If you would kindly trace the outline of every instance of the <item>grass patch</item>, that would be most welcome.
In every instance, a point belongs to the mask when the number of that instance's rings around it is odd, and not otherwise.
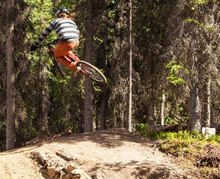
[[[153,130],[149,130],[148,125],[139,125],[140,133],[141,134],[153,140],[161,140],[159,147],[162,152],[168,153],[176,157],[182,157],[187,159],[191,161],[194,166],[197,166],[202,176],[210,178],[220,178],[220,136],[214,135],[208,138],[202,134],[194,131],[188,132],[190,131],[168,132],[164,132],[162,131],[158,132]]]
[[[160,149],[164,152],[169,153],[177,157],[183,156],[186,157],[191,157],[203,151],[204,146],[208,144],[207,140],[204,135],[196,133],[197,132],[178,131],[180,132],[161,132],[149,131],[149,133],[145,136],[153,139],[162,139],[163,141],[161,142]]]
[[[149,138],[158,140],[160,139],[164,140],[161,142],[160,149],[164,152],[169,153],[177,157],[183,156],[186,157],[192,157],[198,154],[203,152],[204,147],[209,144],[215,145],[220,147],[220,136],[212,136],[208,138],[207,139],[204,135],[194,131],[190,132],[186,131],[172,132],[164,132],[148,131],[145,136]]]

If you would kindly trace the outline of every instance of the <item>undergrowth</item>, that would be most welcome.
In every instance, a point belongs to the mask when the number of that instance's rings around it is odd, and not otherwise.
[[[192,131],[192,132],[185,131],[173,132],[162,132],[148,131],[145,136],[152,139],[162,139],[163,141],[161,142],[160,149],[164,152],[169,153],[177,157],[182,156],[189,158],[187,157],[193,157],[198,154],[202,152],[203,152],[204,147],[209,144],[212,144],[220,147],[220,136],[212,136],[208,138],[207,139],[204,135],[197,132]]]
[[[206,136],[195,131],[188,131],[170,132],[159,131],[159,132],[151,130],[148,130],[149,126],[148,124],[137,124],[136,129],[142,135],[144,135],[149,138],[159,140],[157,139],[161,139],[168,142],[172,141],[175,142],[181,143],[184,145],[180,145],[180,148],[186,146],[193,144],[203,145],[210,144],[219,145],[220,147],[220,136],[216,135],[213,135],[207,138]]]
[[[138,125],[137,126],[137,131],[141,133],[140,134],[145,136],[150,139],[157,140],[161,140],[160,145],[160,150],[166,153],[168,153],[176,157],[182,157],[186,158],[190,160],[196,165],[197,162],[198,164],[199,159],[202,159],[205,155],[210,153],[210,147],[207,146],[214,146],[211,148],[217,148],[217,152],[218,151],[220,150],[220,136],[216,135],[207,138],[206,136],[197,132],[193,131],[189,131],[169,132],[165,132],[161,131],[159,132],[152,130],[148,130],[149,125],[145,124],[140,124]],[[202,175],[210,177],[210,178],[220,178],[219,168],[214,168],[209,166],[205,166],[201,171]],[[200,166],[205,165],[202,162]],[[212,172],[216,170],[218,172]],[[210,173],[212,173],[212,177],[210,175]],[[214,175],[217,177],[213,177]]]

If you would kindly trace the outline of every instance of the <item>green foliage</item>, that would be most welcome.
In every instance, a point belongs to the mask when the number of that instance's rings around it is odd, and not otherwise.
[[[27,33],[28,43],[33,44],[35,41],[46,27],[54,20],[53,5],[52,1],[48,0],[44,1],[38,0],[31,1],[33,0],[25,0],[26,4],[27,2],[31,10],[28,17],[28,18],[31,24],[31,25],[28,26]],[[52,61],[50,59],[46,49],[38,49],[32,54],[29,53],[29,58],[31,58],[32,65],[29,69],[31,73],[35,74],[38,73],[38,68],[44,67],[42,66],[45,65],[50,69],[51,69]],[[50,35],[46,38],[44,42],[51,41],[57,38],[55,33],[53,30]]]
[[[177,124],[177,123],[174,119],[169,116],[168,115],[165,119],[165,124]]]
[[[165,78],[171,81],[170,82],[175,85],[178,85],[184,83],[186,82],[181,78],[179,76],[179,72],[181,68],[183,70],[188,73],[190,72],[184,67],[178,64],[180,63],[177,61],[172,61],[166,65],[167,66],[165,67],[170,69],[169,76],[169,77]]]
[[[194,5],[192,9],[193,11],[198,5],[202,5],[205,4],[203,5],[210,3],[208,2],[212,2],[219,3],[219,0],[193,0],[191,1],[195,4]]]
[[[169,132],[163,132],[149,131],[147,132],[146,130],[149,126],[145,124],[138,124],[137,127],[137,131],[138,131],[143,135],[152,139],[156,139],[157,140],[162,139],[163,141],[161,144],[161,150],[165,152],[167,152],[175,156],[189,156],[194,155],[202,151],[203,147],[208,144],[212,144],[219,145],[220,147],[220,136],[214,136],[210,137],[207,139],[204,135],[199,133],[195,131],[187,132],[189,131]]]
[[[31,9],[31,11],[28,17],[32,24],[29,30],[37,33],[30,33],[28,34],[29,38],[37,38],[40,34],[41,31],[45,28],[52,22],[53,18],[52,19],[53,9],[52,10],[53,5],[52,2],[48,0],[44,1],[40,0],[25,0],[26,4],[27,2]],[[31,28],[35,27],[34,28],[34,29]]]
[[[204,4],[209,2],[211,0],[191,0],[197,4]]]
[[[219,30],[211,25],[205,25],[202,23],[201,23],[194,19],[188,18],[183,22],[192,23],[194,23],[199,25],[201,27],[207,29],[205,30],[210,30],[216,32],[217,34],[218,31],[216,30]]]
[[[81,79],[72,78],[72,73],[69,69],[64,67],[66,75],[65,79],[61,77],[55,67],[47,52],[48,48],[41,48],[43,49],[38,49],[34,52],[28,54],[31,62],[28,69],[30,73],[33,77],[33,81],[34,85],[30,83],[33,86],[30,93],[34,95],[37,90],[36,97],[36,102],[31,104],[25,104],[29,115],[27,120],[32,121],[37,121],[41,120],[39,117],[39,113],[44,112],[43,116],[49,120],[43,122],[49,132],[65,131],[69,127],[73,127],[73,114],[74,116],[74,120],[79,120],[78,115],[82,113],[81,100],[83,96],[84,86],[83,80]],[[76,9],[75,5],[76,3],[70,0],[59,0],[55,1],[47,0],[24,0],[29,4],[30,10],[28,17],[27,16],[29,25],[27,29],[26,42],[30,45],[32,45],[42,32],[56,17],[56,13],[59,7],[67,7],[71,13]],[[55,31],[52,31],[46,38],[42,43],[47,43],[57,38]],[[29,129],[32,133],[36,133],[36,130],[42,130],[39,128],[35,128],[36,123],[32,122]],[[39,105],[41,105],[45,108],[41,112]],[[80,81],[81,85],[79,87],[76,80]],[[42,101],[43,98],[46,101]],[[97,87],[97,91],[99,90]]]
[[[187,111],[185,102],[181,102],[181,103],[177,105],[176,102],[178,100],[178,96],[177,96],[174,94],[173,93],[170,97],[171,100],[168,102],[167,103],[167,115],[165,117],[165,124],[169,124],[167,125],[174,124],[185,123],[189,120],[188,113]]]
[[[4,121],[0,121],[1,125],[2,126],[6,126],[7,125],[6,120],[2,120]]]
[[[206,4],[211,1],[216,2],[219,0],[192,0],[193,4],[194,3],[192,8],[190,9],[194,10],[198,7],[197,6]]]
[[[159,106],[160,101],[158,98],[162,88],[167,89],[166,94],[168,96],[174,95],[173,100],[169,98],[166,104],[171,103],[171,107],[165,109],[170,111],[166,118],[166,124],[176,124],[180,122],[176,116],[187,116],[188,110],[178,106],[178,97],[174,96],[177,92],[174,85],[179,85],[186,83],[184,90],[189,86],[181,76],[189,71],[184,68],[190,63],[190,56],[187,58],[187,52],[191,46],[183,46],[182,43],[190,44],[189,34],[195,31],[199,33],[198,47],[198,60],[207,59],[207,56],[200,56],[200,50],[207,54],[203,48],[210,49],[202,41],[201,34],[209,45],[215,45],[218,50],[218,43],[212,43],[216,38],[210,33],[203,34],[192,27],[199,27],[199,29],[209,29],[213,30],[218,27],[216,19],[218,15],[211,9],[213,4],[205,5],[212,0],[194,0],[181,3],[176,6],[175,3],[161,0],[151,1],[133,1],[133,23],[132,36],[134,44],[133,52],[134,64],[133,72],[134,82],[133,88],[134,90],[133,97],[135,106],[134,108],[141,122],[143,116],[153,111],[145,111],[154,105]],[[23,90],[27,90],[31,97],[25,101],[25,108],[27,112],[27,116],[23,116],[22,120],[27,120],[27,124],[24,125],[30,132],[33,127],[32,133],[37,133],[34,122],[39,120],[39,112],[45,112],[44,118],[49,120],[48,128],[63,129],[68,126],[73,126],[73,120],[78,122],[83,119],[84,77],[72,79],[71,73],[68,68],[66,71],[68,77],[62,78],[55,72],[51,61],[45,49],[43,49],[39,52],[35,52],[29,59],[30,63],[28,67],[31,81],[24,81]],[[126,50],[127,30],[123,29],[126,24],[126,12],[126,4],[119,5],[118,2],[108,1],[108,18],[103,15],[103,7],[99,9],[93,6],[94,18],[93,28],[94,38],[94,49],[93,53],[95,65],[104,64],[100,67],[108,71],[108,84],[107,115],[112,121],[116,119],[112,114],[114,110],[119,114],[123,114],[117,105],[111,106],[110,98],[116,94],[115,91],[119,92],[123,98],[126,93],[119,91],[121,86],[125,86],[122,80],[123,74],[126,78],[127,63]],[[26,16],[28,27],[25,41],[27,46],[32,44],[36,40],[40,34],[52,21],[55,17],[55,13],[59,7],[67,7],[70,12],[76,11],[76,15],[81,33],[80,46],[76,49],[79,56],[83,56],[84,52],[85,33],[85,22],[86,16],[85,5],[86,1],[58,0],[54,1],[48,0],[25,0],[29,5],[30,14]],[[189,134],[162,133],[152,132],[147,133],[148,124],[138,124],[137,129],[141,134],[150,136],[157,139],[186,140]],[[173,61],[169,63],[169,56],[161,62],[159,57],[171,46],[176,47],[173,52],[179,61]],[[93,84],[95,94],[99,99],[95,98],[94,111],[98,116],[100,104],[100,99],[101,86]],[[162,81],[161,77],[164,73],[164,61],[170,74],[167,78],[173,85],[169,86]],[[106,54],[103,52],[104,34],[108,34]],[[44,42],[50,41],[56,37],[55,31],[47,37]],[[1,75],[2,83],[1,81],[0,85],[4,90],[5,76]],[[189,96],[179,95],[184,104]],[[192,133],[196,139],[205,140],[197,133]],[[93,1],[95,5],[100,5],[102,1]],[[104,61],[106,55],[108,56],[107,67]],[[184,26],[180,26],[183,19],[186,19]],[[5,73],[5,67],[2,66],[1,74]],[[40,106],[45,107],[46,111],[40,111]],[[177,145],[186,146],[188,141]],[[46,102],[42,106],[41,96]],[[219,138],[213,136],[214,141],[219,141]],[[1,51],[4,58],[4,47]],[[30,128],[26,126],[30,120]],[[114,99],[112,104],[118,103]],[[174,13],[178,10],[182,10],[178,13]],[[178,27],[172,31],[172,27]],[[42,77],[41,71],[45,72]],[[21,80],[19,75],[17,81]],[[4,115],[4,107],[0,106],[3,110]],[[213,27],[208,25],[213,23]],[[215,60],[210,54],[211,59]],[[117,120],[114,124],[118,125]],[[113,90],[114,83],[116,84]],[[21,92],[16,92],[17,95]]]
[[[168,153],[169,153],[177,157],[181,156],[185,156],[191,157],[189,156],[195,155],[201,152],[205,144],[201,142],[200,143],[196,143],[193,141],[188,141],[181,139],[177,139],[179,140],[172,140],[166,141],[161,143],[160,149],[165,152]]]
[[[188,132],[188,131],[171,132],[155,132],[153,131],[146,134],[153,138],[158,139],[169,140],[178,139],[190,141],[195,142],[195,140],[206,140],[205,136],[204,135],[199,133],[195,131]]]
[[[185,22],[192,23],[193,22],[197,24],[202,27],[204,27],[204,24],[203,23],[199,23],[197,20],[188,18],[188,19],[185,20]]]
[[[141,135],[146,135],[147,133],[147,129],[149,126],[146,122],[145,124],[143,123],[138,123],[136,126],[136,131],[140,132]]]
[[[213,135],[209,137],[208,140],[215,141],[219,143],[220,143],[220,136],[218,135]]]

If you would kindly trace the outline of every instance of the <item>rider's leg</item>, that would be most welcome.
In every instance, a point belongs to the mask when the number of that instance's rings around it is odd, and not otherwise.
[[[78,57],[72,52],[72,49],[76,48],[78,46],[79,42],[80,41],[75,41],[77,42],[62,42],[58,43],[58,44],[56,48],[54,53],[54,57],[65,66],[72,70],[73,71],[75,71],[76,67],[76,62],[69,61],[68,59],[64,58],[64,55],[68,55],[67,54],[71,56],[75,57],[76,61],[78,61]]]

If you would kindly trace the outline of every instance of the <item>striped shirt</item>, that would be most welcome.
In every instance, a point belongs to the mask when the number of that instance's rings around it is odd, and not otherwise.
[[[60,41],[67,42],[73,42],[78,40],[79,38],[80,33],[77,26],[74,21],[70,20],[72,19],[62,18],[57,18],[45,29],[39,37],[34,44],[37,46],[40,45],[43,40],[50,34],[52,30],[55,30]]]

